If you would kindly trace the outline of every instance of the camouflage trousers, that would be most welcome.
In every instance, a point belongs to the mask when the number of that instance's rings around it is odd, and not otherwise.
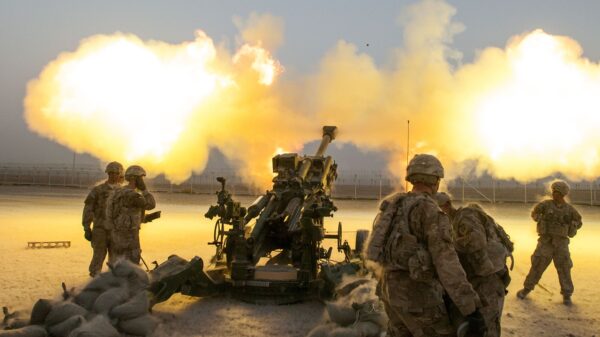
[[[118,230],[114,229],[111,236],[111,262],[121,257],[129,260],[136,264],[140,264],[141,254],[141,250],[139,236],[139,229]]]
[[[539,237],[537,246],[531,258],[531,268],[524,282],[524,288],[531,291],[539,281],[546,269],[552,260],[558,273],[559,281],[561,288],[561,294],[568,296],[572,295],[574,288],[571,276],[571,269],[573,265],[570,255],[569,248],[569,238],[553,235],[544,234]]]
[[[93,255],[89,266],[89,270],[90,276],[94,276],[100,273],[106,256],[109,252],[111,236],[110,231],[102,227],[98,227],[94,226],[92,230],[92,236],[91,243],[93,250]]]
[[[501,320],[505,296],[506,294],[504,281],[496,274],[483,277],[478,277],[470,281],[479,296],[483,306],[479,308],[485,322],[487,329],[486,337],[499,337],[501,334]]]
[[[411,280],[407,271],[386,271],[381,281],[382,300],[389,319],[387,331],[387,337],[432,337],[455,336],[454,330],[451,325],[443,298],[443,288],[436,279],[428,283]]]

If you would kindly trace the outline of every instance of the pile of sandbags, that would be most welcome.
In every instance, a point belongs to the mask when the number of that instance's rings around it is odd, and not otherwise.
[[[383,304],[376,294],[377,283],[374,279],[362,278],[354,278],[342,283],[336,290],[337,296],[337,300],[326,303],[326,313],[323,322],[309,332],[308,337],[378,337],[384,335],[387,327],[387,317],[384,310]]]
[[[0,331],[0,337],[43,337],[47,336],[56,337],[118,337],[123,334],[135,336],[149,336],[155,329],[159,322],[150,313],[150,293],[146,290],[149,285],[148,275],[140,268],[127,260],[119,260],[110,267],[110,271],[101,274],[93,279],[79,291],[65,292],[64,300],[53,300],[41,299],[37,301],[32,309],[28,324],[24,327],[6,326],[13,329]]]

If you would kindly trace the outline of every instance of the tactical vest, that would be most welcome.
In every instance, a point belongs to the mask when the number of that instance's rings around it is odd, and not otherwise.
[[[410,226],[412,210],[421,202],[427,199],[426,195],[418,194],[408,194],[402,193],[397,195],[391,201],[375,221],[373,231],[375,240],[371,240],[370,247],[367,248],[367,252],[371,251],[376,257],[378,262],[388,271],[399,270],[408,271],[411,278],[418,281],[427,281],[434,277],[434,269],[431,256],[423,242],[423,238],[419,238],[411,232]],[[376,249],[380,250],[377,252],[373,251]]]
[[[478,205],[470,205],[458,210],[453,223],[459,223],[469,217],[477,217],[469,221],[481,224],[485,232],[486,242],[486,247],[481,251],[470,253],[459,253],[459,257],[468,275],[472,275],[485,276],[505,270],[507,257],[511,256],[514,249],[514,245],[509,236],[501,226],[495,222],[495,220],[484,212]]]
[[[142,223],[143,209],[131,206],[131,201],[129,200],[136,191],[125,188],[121,188],[114,191],[108,198],[106,210],[107,222],[111,223],[111,228],[118,231],[127,230],[139,229]]]
[[[550,234],[565,237],[569,237],[569,229],[573,218],[571,209],[567,203],[559,207],[551,200],[548,200],[542,203],[543,207],[539,216],[537,226],[537,231],[539,235]]]

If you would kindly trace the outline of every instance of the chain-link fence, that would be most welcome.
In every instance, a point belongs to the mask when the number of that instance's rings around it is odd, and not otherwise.
[[[103,170],[95,166],[42,165],[20,164],[2,164],[0,168],[0,185],[23,185],[56,186],[79,188],[88,188],[106,179],[106,175]],[[527,184],[514,181],[498,180],[491,178],[478,178],[464,179],[460,177],[447,181],[447,188],[454,198],[464,202],[473,201],[494,203],[499,202],[533,203],[548,195],[547,184],[550,178]],[[380,199],[393,191],[404,188],[404,181],[385,172],[376,171],[340,170],[332,192],[334,198],[363,199]],[[162,175],[146,180],[149,187],[155,191],[178,193],[212,194],[221,187],[215,178],[219,176],[227,177],[229,191],[237,195],[257,195],[265,192],[246,183],[236,175],[236,171],[230,168],[204,170],[203,174],[194,174],[183,183],[173,184]],[[597,180],[585,182],[571,182],[571,192],[569,196],[572,202],[577,204],[600,205],[597,192],[600,188]]]

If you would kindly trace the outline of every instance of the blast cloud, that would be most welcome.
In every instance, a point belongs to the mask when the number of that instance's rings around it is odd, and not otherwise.
[[[154,174],[163,173],[175,181],[182,181],[193,171],[203,171],[210,147],[216,147],[239,166],[240,175],[258,186],[265,187],[270,179],[270,159],[277,148],[295,152],[311,137],[317,137],[320,125],[331,124],[340,127],[339,142],[351,142],[364,149],[381,150],[389,154],[389,169],[401,177],[407,152],[437,154],[446,165],[449,177],[459,175],[465,162],[475,162],[478,173],[486,171],[500,178],[513,178],[526,181],[560,172],[572,179],[591,178],[599,174],[598,134],[600,102],[596,98],[600,88],[600,65],[584,58],[580,46],[571,38],[549,35],[539,30],[511,38],[504,49],[486,47],[472,63],[460,65],[460,53],[451,48],[453,37],[465,28],[452,20],[456,10],[442,0],[423,0],[404,9],[399,21],[403,27],[404,45],[394,51],[394,62],[379,67],[368,54],[360,53],[355,45],[341,40],[324,56],[316,74],[276,81],[283,68],[270,54],[283,42],[283,21],[270,15],[253,14],[246,20],[237,17],[234,21],[240,30],[238,51],[232,53],[222,47],[216,48],[211,39],[199,31],[195,41],[174,45],[153,41],[145,42],[132,35],[95,36],[83,41],[76,52],[61,55],[47,66],[37,79],[30,83],[25,105],[25,116],[32,130],[80,152],[89,152],[106,161],[117,160],[142,164]],[[406,149],[406,120],[411,124],[411,147]],[[126,48],[128,52],[111,54],[112,49]]]

